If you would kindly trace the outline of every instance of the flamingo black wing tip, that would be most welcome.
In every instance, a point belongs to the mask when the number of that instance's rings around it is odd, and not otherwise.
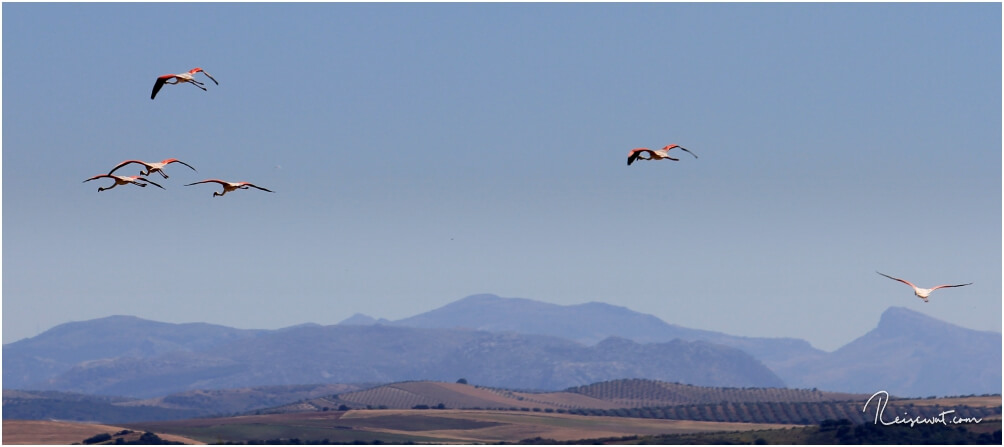
[[[883,273],[876,270],[875,272],[880,275],[885,277],[899,281],[899,279]]]
[[[680,146],[678,146],[680,149],[684,151],[689,153],[696,158],[700,158],[698,156],[689,150],[684,147]]]

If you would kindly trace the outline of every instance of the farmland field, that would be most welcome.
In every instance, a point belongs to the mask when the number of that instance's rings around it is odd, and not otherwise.
[[[520,408],[524,407],[548,409],[595,408],[609,409],[620,408],[620,404],[580,394],[559,391],[542,393],[523,392],[453,383],[424,381],[414,381],[390,384],[359,391],[339,394],[337,400],[324,397],[293,404],[279,411],[302,411],[326,407],[335,408],[344,403],[352,408],[365,407],[393,409],[410,409],[418,405],[433,407],[442,404],[448,408],[481,409]]]
[[[979,396],[957,397],[950,397],[930,399],[911,399],[895,400],[899,404],[909,404],[929,406],[956,407],[956,406],[985,407],[993,408],[1002,406],[1002,398],[999,394],[992,396]]]
[[[354,410],[346,412],[320,412],[283,414],[132,424],[126,424],[133,429],[176,434],[207,442],[234,442],[275,439],[299,439],[305,441],[351,442],[355,441],[395,443],[411,442],[511,442],[538,437],[563,441],[607,437],[783,428],[790,425],[660,420],[614,417],[585,416],[551,413],[474,410]]]
[[[648,439],[658,443],[748,443],[760,438],[772,442],[805,443],[818,427],[838,421],[854,424],[858,441],[869,440],[868,436],[892,433],[863,430],[860,425],[873,422],[874,412],[861,412],[867,396],[806,390],[762,388],[712,388],[636,379],[605,382],[563,391],[541,392],[515,391],[456,383],[417,381],[397,383],[317,397],[299,393],[306,399],[229,417],[173,419],[146,419],[142,422],[88,423],[51,422],[63,416],[33,421],[4,420],[4,442],[10,444],[75,444],[93,436],[130,429],[138,433],[125,435],[126,442],[148,430],[170,440],[207,443],[264,441],[318,443],[491,443],[533,440],[575,441]],[[992,426],[1000,427],[1000,395],[890,400],[885,415],[937,415],[946,410],[957,417],[980,419],[981,423],[965,427],[977,436],[995,436]],[[163,405],[188,402],[216,409],[216,398],[229,401],[234,392],[220,393],[190,392],[179,398],[161,399]],[[76,410],[68,415],[86,415],[84,421],[98,420],[99,411],[88,413],[75,394],[64,398]],[[940,431],[926,433],[949,443],[974,441],[965,437],[944,437]],[[824,444],[837,434],[846,437],[848,429],[820,431]],[[20,392],[11,392],[9,398],[30,403],[42,400]],[[62,402],[59,395],[46,395],[48,406]],[[113,405],[97,399],[97,409]],[[263,397],[278,400],[271,394],[263,392]],[[171,434],[188,439],[170,439]],[[799,426],[798,430],[777,430]]]
[[[113,434],[127,429],[123,427],[107,425],[57,421],[44,421],[4,420],[2,425],[3,437],[3,444],[22,445],[36,445],[40,444],[63,445],[78,443],[97,434],[106,433]],[[187,444],[197,444],[202,443],[196,440],[174,435],[158,434],[164,440],[181,442]]]

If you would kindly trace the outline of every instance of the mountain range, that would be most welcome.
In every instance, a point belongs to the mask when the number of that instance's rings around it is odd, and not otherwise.
[[[887,309],[876,328],[834,352],[820,351],[801,339],[744,337],[681,327],[626,308],[600,303],[563,306],[525,299],[476,294],[423,314],[395,321],[356,315],[334,326],[308,324],[275,330],[246,330],[202,323],[170,324],[121,315],[60,325],[34,337],[3,345],[3,380],[5,389],[51,390],[139,397],[150,397],[188,390],[321,383],[390,382],[408,380],[452,381],[462,377],[480,385],[522,389],[552,390],[623,378],[643,378],[708,386],[759,387],[788,386],[870,394],[882,389],[899,396],[957,395],[1001,392],[1001,333],[967,330],[900,307]]]
[[[627,338],[640,343],[663,342],[676,339],[707,342],[733,347],[747,352],[774,372],[790,387],[823,389],[859,393],[872,393],[881,389],[904,396],[953,395],[999,393],[1001,389],[1001,333],[971,330],[947,323],[903,307],[891,307],[883,313],[875,329],[831,353],[814,348],[805,339],[744,337],[717,332],[687,328],[665,322],[659,318],[622,307],[596,302],[565,306],[518,298],[502,298],[488,293],[467,297],[434,310],[397,321],[379,320],[359,313],[339,324],[378,324],[433,328],[461,327],[488,331],[551,335],[590,344],[612,336]]]
[[[116,315],[74,325],[121,328],[118,338],[110,339],[103,334],[93,341],[118,346],[125,355],[108,356],[106,351],[90,347],[106,357],[81,360],[79,354],[65,361],[60,346],[66,332],[58,327],[50,333],[4,346],[4,358],[14,360],[4,365],[4,387],[19,389],[50,390],[136,397],[151,397],[185,390],[324,383],[392,382],[415,379],[452,381],[462,377],[481,385],[527,389],[556,389],[625,377],[644,377],[713,386],[783,386],[783,382],[759,361],[737,349],[705,342],[676,340],[664,343],[639,344],[628,339],[612,337],[591,347],[559,337],[460,329],[437,329],[374,325],[368,326],[301,326],[273,331],[243,331],[224,342],[208,343],[199,336],[190,336],[199,346],[179,344],[180,349],[164,352],[143,348],[165,344],[160,337],[142,329],[145,323],[154,326],[164,324]],[[190,328],[179,324],[171,339],[182,340]],[[64,342],[86,344],[88,338],[73,330],[73,339]]]
[[[490,331],[548,335],[570,339],[587,345],[596,343],[611,336],[626,338],[641,343],[665,342],[678,339],[691,341],[700,340],[741,349],[762,361],[769,367],[793,358],[812,358],[825,352],[812,347],[807,341],[793,338],[766,338],[734,336],[718,332],[687,328],[666,322],[654,316],[633,311],[625,307],[596,302],[564,306],[520,298],[503,298],[488,293],[470,296],[425,313],[392,322],[358,314],[339,324],[359,324],[367,321],[373,324],[389,324],[399,326],[433,328],[467,328]]]

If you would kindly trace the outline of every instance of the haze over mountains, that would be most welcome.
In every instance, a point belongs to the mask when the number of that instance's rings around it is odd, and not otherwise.
[[[590,344],[611,336],[623,337],[641,343],[674,340],[699,340],[734,347],[749,353],[774,372],[789,386],[861,393],[872,393],[882,389],[905,396],[950,395],[996,393],[1001,392],[1001,334],[962,328],[901,307],[892,307],[883,313],[877,328],[831,353],[814,348],[805,340],[793,338],[768,338],[735,336],[718,332],[686,328],[623,307],[597,302],[565,306],[518,298],[503,298],[488,294],[470,296],[429,312],[396,321],[378,320],[359,314],[339,324],[383,324],[435,328],[462,327],[483,330],[552,335]]]
[[[183,390],[322,383],[390,382],[420,379],[454,381],[462,376],[477,384],[524,389],[557,389],[621,377],[648,377],[714,386],[782,386],[781,380],[751,356],[733,348],[702,342],[677,341],[641,345],[626,339],[611,338],[591,347],[556,337],[455,329],[433,329],[384,326],[305,326],[261,333],[247,332],[243,338],[204,348],[157,353],[132,347],[123,350],[135,355],[93,359],[77,362],[59,362],[59,357],[33,347],[30,340],[5,347],[4,357],[18,358],[13,367],[4,366],[4,383],[6,387],[145,397],[151,397]],[[115,326],[125,321],[130,327],[138,326],[132,317],[110,317],[80,324]],[[154,344],[142,330],[124,334],[120,346],[130,339],[141,345]],[[58,362],[65,370],[44,378],[33,371],[52,371]],[[59,344],[40,334],[46,345]]]
[[[4,345],[3,381],[6,389],[34,389],[149,397],[187,390],[318,383],[389,382],[407,380],[454,380],[463,377],[476,384],[519,389],[557,389],[622,378],[645,378],[707,386],[758,387],[788,386],[870,394],[882,389],[901,396],[980,394],[1001,392],[1001,334],[961,328],[903,308],[891,308],[884,313],[877,328],[831,354],[814,348],[806,340],[743,337],[682,327],[625,308],[602,303],[562,306],[522,299],[477,294],[420,315],[391,322],[358,315],[332,326],[308,324],[276,330],[243,330],[202,323],[170,324],[120,316],[63,324],[32,338]]]
[[[586,344],[594,344],[610,336],[622,337],[641,343],[665,342],[677,339],[706,341],[742,349],[770,366],[772,361],[782,362],[790,358],[820,355],[825,352],[814,348],[805,340],[790,338],[764,338],[735,336],[717,332],[689,328],[667,323],[654,316],[633,311],[624,307],[597,302],[566,306],[519,298],[502,298],[488,293],[467,297],[432,311],[392,322],[382,321],[386,324],[414,327],[439,328],[459,327],[490,331],[504,331],[531,334],[550,335],[570,339]],[[340,323],[345,324],[354,321],[378,321],[364,315],[358,315]]]

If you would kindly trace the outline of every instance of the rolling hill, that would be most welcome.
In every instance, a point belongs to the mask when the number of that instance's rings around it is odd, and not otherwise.
[[[322,411],[326,408],[333,409],[343,406],[358,409],[368,408],[385,409],[412,409],[416,407],[436,408],[441,407],[456,409],[501,409],[542,408],[550,409],[595,408],[610,409],[620,407],[617,403],[573,392],[524,392],[498,388],[491,388],[458,383],[420,381],[387,384],[363,390],[306,400],[264,410],[262,412],[277,413],[308,411]]]
[[[274,444],[294,438],[299,442],[333,444],[375,443],[404,444],[410,443],[451,444],[517,443],[525,439],[545,439],[571,441],[587,438],[615,437],[672,433],[689,433],[786,428],[791,425],[702,422],[659,419],[614,418],[540,412],[456,410],[354,410],[345,412],[339,411],[259,415],[238,417],[128,424],[130,428],[185,436],[206,442],[266,443]]]
[[[878,405],[873,405],[872,413],[862,413],[862,407],[871,396],[829,392],[809,389],[769,388],[704,387],[641,379],[628,379],[595,383],[554,392],[529,392],[450,382],[413,381],[388,384],[361,389],[351,385],[322,385],[230,390],[200,390],[144,400],[54,392],[4,391],[4,419],[51,419],[121,423],[198,418],[225,415],[258,415],[303,413],[323,415],[353,410],[428,410],[433,418],[445,410],[501,411],[507,413],[568,414],[605,417],[684,420],[723,423],[817,424],[827,420],[848,419],[857,423],[868,422]],[[949,409],[953,416],[968,418],[1000,418],[1001,395],[929,399],[891,399],[885,415],[907,414],[935,416]],[[285,402],[281,405],[264,408],[269,402]],[[301,421],[309,416],[290,416]]]
[[[107,443],[128,444],[153,444],[161,441],[178,444],[203,444],[197,440],[176,435],[148,433],[143,431],[137,432],[123,427],[97,424],[60,421],[43,421],[3,420],[3,444],[8,445],[65,445],[80,444],[89,439],[100,439],[99,435],[107,435]]]
[[[578,386],[555,392],[528,392],[458,383],[422,381],[393,383],[356,391],[296,402],[262,411],[275,412],[319,411],[338,408],[343,405],[349,408],[410,409],[419,406],[431,408],[442,407],[456,409],[516,409],[531,408],[550,410],[596,409],[607,410],[625,408],[660,407],[683,405],[754,402],[816,402],[851,401],[863,403],[870,395],[819,391],[820,390],[762,387],[739,388],[733,387],[705,387],[645,379],[622,379]]]
[[[536,412],[569,414],[734,423],[816,424],[829,420],[847,419],[858,425],[871,421],[878,406],[874,403],[864,413],[862,409],[872,395],[828,392],[812,389],[704,387],[648,380],[631,379],[604,382],[570,388],[564,391],[534,393],[485,388],[460,383],[416,382],[395,383],[339,395],[307,400],[259,411],[265,413],[321,412],[350,409],[456,409]],[[893,397],[885,410],[883,420],[906,414],[934,417],[944,412],[960,418],[999,418],[1001,413],[1000,395],[935,399],[904,399]]]
[[[704,387],[645,379],[622,379],[569,388],[567,392],[584,395],[600,400],[616,404],[619,408],[631,408],[715,403],[726,402],[820,402],[853,400],[864,402],[870,395],[794,388],[766,388]]]
[[[362,386],[332,384],[321,385],[280,386],[215,390],[194,390],[146,399],[71,393],[56,391],[31,391],[3,390],[3,419],[8,420],[20,419],[25,420],[99,421],[107,423],[120,423],[140,421],[169,420],[241,413],[284,404],[294,401],[329,395],[336,393],[359,390]]]

